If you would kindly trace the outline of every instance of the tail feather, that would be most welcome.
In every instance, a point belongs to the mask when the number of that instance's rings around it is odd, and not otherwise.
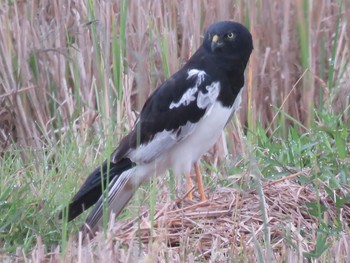
[[[102,194],[102,187],[106,188],[107,181],[108,177],[110,182],[117,179],[123,172],[133,167],[133,162],[129,159],[125,158],[115,163],[105,161],[102,165],[94,170],[89,176],[84,183],[80,189],[73,198],[71,202],[68,207],[68,221],[71,221],[79,215],[98,201]],[[58,217],[62,218],[62,211]]]
[[[108,220],[110,216],[112,212],[115,216],[118,216],[122,210],[127,204],[131,198],[141,182],[135,182],[135,167],[126,171],[120,176],[115,178],[110,182],[108,196],[106,199],[106,205],[108,209]],[[86,220],[82,230],[85,233],[89,232],[93,234],[101,228],[103,224],[103,212],[104,198],[102,195],[100,198]]]

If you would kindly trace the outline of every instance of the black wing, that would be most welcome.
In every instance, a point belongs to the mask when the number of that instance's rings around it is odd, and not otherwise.
[[[73,219],[96,202],[102,194],[102,183],[106,185],[108,176],[110,181],[119,176],[125,171],[136,165],[133,159],[141,159],[141,162],[148,162],[153,160],[165,152],[180,140],[191,134],[195,126],[213,104],[218,96],[220,88],[219,82],[213,82],[210,76],[203,71],[194,69],[190,70],[182,70],[174,75],[157,89],[149,98],[145,104],[133,129],[127,136],[123,138],[119,146],[112,156],[109,165],[107,161],[93,171],[74,197],[68,208],[68,221]],[[156,136],[157,140],[153,140]]]
[[[177,142],[191,133],[195,126],[214,103],[219,94],[220,88],[220,83],[215,81],[204,71],[196,69],[182,69],[174,75],[159,87],[155,91],[146,102],[133,129],[121,142],[119,146],[113,154],[111,160],[116,163],[121,159],[126,157],[136,162],[149,162],[167,150]],[[148,147],[145,151],[138,154],[138,150],[142,151],[142,147]],[[152,140],[157,137],[156,143],[152,143]],[[135,155],[141,158],[133,157]]]

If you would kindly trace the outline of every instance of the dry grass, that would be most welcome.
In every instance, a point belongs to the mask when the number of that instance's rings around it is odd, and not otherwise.
[[[230,19],[246,24],[254,36],[254,50],[249,66],[243,104],[238,116],[241,124],[253,133],[259,121],[270,134],[278,127],[286,133],[288,125],[300,123],[308,127],[314,118],[314,107],[326,107],[331,104],[334,110],[344,113],[343,118],[348,119],[347,109],[349,105],[350,84],[349,49],[350,45],[349,14],[350,0],[339,1],[267,0],[260,1],[202,0],[185,1],[139,0],[120,1],[46,0],[34,1],[2,1],[0,8],[0,157],[6,150],[19,149],[23,160],[44,159],[44,154],[36,149],[68,142],[69,133],[73,134],[78,146],[90,143],[92,134],[99,138],[102,146],[107,135],[114,134],[114,145],[132,125],[136,114],[152,90],[186,61],[201,43],[201,36],[208,25],[217,20]],[[333,203],[326,196],[322,185],[317,196],[309,186],[301,186],[288,180],[277,183],[263,181],[263,188],[253,187],[246,192],[225,188],[216,188],[208,202],[202,203],[157,201],[155,224],[151,231],[149,210],[145,210],[137,224],[131,224],[130,220],[117,222],[105,238],[101,234],[88,245],[76,243],[73,237],[62,251],[61,247],[47,248],[38,236],[36,248],[29,254],[20,248],[13,257],[0,255],[0,261],[35,262],[105,262],[110,260],[125,262],[165,262],[166,257],[171,262],[224,262],[232,260],[247,262],[272,258],[277,261],[304,262],[303,253],[314,249],[320,219],[306,212],[305,202],[316,203],[321,197],[321,203],[329,209],[323,213],[322,223],[332,219],[337,214]],[[332,247],[322,259],[348,263],[350,252],[348,231],[349,209],[346,205],[341,212],[344,231],[336,238],[330,240]],[[230,123],[226,138],[222,138],[209,159],[214,162],[231,152],[235,156],[244,153],[242,137]],[[81,165],[92,162],[91,152]],[[50,157],[55,160],[56,151]],[[126,12],[124,6],[127,1],[128,5]],[[258,190],[263,189],[263,196]]]
[[[215,20],[232,19],[249,25],[254,37],[254,52],[251,60],[250,83],[240,113],[241,120],[253,128],[258,119],[273,131],[276,121],[272,122],[281,110],[308,126],[313,115],[313,106],[326,103],[335,90],[342,90],[335,106],[348,105],[350,71],[346,67],[349,54],[350,33],[347,24],[350,18],[347,0],[340,9],[337,1],[306,1],[306,8],[301,0],[238,1],[234,3],[228,0],[212,1],[147,1],[137,0],[129,1],[127,13],[123,14],[123,1],[98,1],[91,7],[88,1],[75,0],[55,1],[6,1],[1,4],[0,21],[0,66],[1,70],[0,99],[0,140],[2,150],[14,141],[20,146],[40,147],[49,144],[67,131],[72,124],[82,143],[86,141],[89,128],[107,127],[110,119],[119,123],[128,114],[129,127],[132,122],[131,111],[139,109],[151,91],[169,74],[175,72],[200,44],[204,29]],[[122,132],[124,128],[118,127],[117,132]],[[304,77],[297,82],[306,70]],[[121,23],[125,20],[125,29]]]
[[[63,259],[67,262],[194,262],[202,261],[215,262],[230,262],[234,259],[238,261],[254,262],[258,259],[256,250],[261,249],[262,257],[267,261],[281,262],[285,260],[289,262],[304,262],[305,258],[303,253],[313,251],[317,239],[316,234],[321,219],[310,215],[306,202],[315,203],[319,198],[312,189],[307,186],[301,186],[288,180],[282,182],[268,181],[263,182],[265,205],[267,216],[268,228],[264,229],[260,203],[261,199],[256,189],[252,189],[245,191],[235,190],[231,188],[220,188],[211,193],[208,201],[200,202],[198,197],[195,201],[181,200],[174,202],[161,201],[157,202],[154,227],[150,226],[150,210],[143,210],[139,218],[115,223],[111,225],[106,238],[103,234],[99,234],[87,244],[82,242],[83,237],[79,236],[78,241],[71,241],[65,256],[56,252],[50,253],[45,252],[45,246],[38,242],[37,248],[33,251],[31,256],[26,256],[27,262],[58,262]],[[328,255],[323,258],[324,262],[349,262],[350,238],[348,234],[342,233],[338,239],[332,242]],[[337,215],[337,211],[333,202],[321,187],[320,194],[321,203],[328,210],[322,214],[325,222],[334,220]],[[271,245],[272,258],[268,260],[268,248],[263,246],[260,241],[264,239],[264,231],[268,231]],[[345,206],[341,214],[345,229],[349,226],[350,218],[350,206]]]

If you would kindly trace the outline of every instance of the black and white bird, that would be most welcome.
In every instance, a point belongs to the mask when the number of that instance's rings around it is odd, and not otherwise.
[[[244,81],[244,72],[253,48],[252,37],[249,31],[241,24],[229,21],[221,21],[211,25],[205,34],[203,43],[185,65],[155,90],[147,100],[131,132],[122,139],[118,147],[112,154],[110,159],[94,170],[73,198],[68,207],[68,221],[72,220],[95,203],[97,203],[86,220],[85,227],[94,233],[103,225],[103,203],[107,204],[109,214],[113,212],[117,216],[126,205],[140,185],[154,175],[163,175],[167,169],[172,168],[176,175],[186,174],[187,178],[187,185],[190,186],[189,174],[194,165],[201,199],[206,200],[200,172],[197,163],[202,155],[208,151],[215,143],[234,112],[239,108]],[[108,193],[103,196],[103,189],[107,189]]]

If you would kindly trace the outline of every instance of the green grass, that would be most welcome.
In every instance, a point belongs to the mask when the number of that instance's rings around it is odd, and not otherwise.
[[[58,221],[57,215],[59,210],[67,203],[89,173],[105,156],[97,156],[96,140],[85,145],[77,145],[76,140],[73,136],[53,146],[38,150],[33,149],[34,155],[19,149],[9,149],[1,160],[0,206],[2,215],[0,219],[0,237],[2,249],[13,254],[19,246],[29,252],[36,243],[37,236],[40,236],[48,248],[57,245],[61,245],[63,249],[67,246],[67,238],[73,233],[77,231],[86,215],[80,217],[72,223],[66,225]],[[310,171],[293,179],[299,183],[305,185],[317,193],[320,185],[326,188],[329,197],[333,199],[338,209],[337,217],[325,223],[322,215],[325,209],[320,202],[306,204],[308,208],[308,213],[320,219],[315,249],[304,256],[311,258],[320,258],[331,244],[327,241],[330,237],[337,238],[342,231],[347,231],[341,221],[341,210],[344,205],[350,202],[350,193],[344,195],[344,191],[350,188],[350,180],[348,176],[350,167],[349,148],[349,136],[347,126],[340,117],[327,112],[318,114],[318,119],[310,129],[303,133],[299,133],[296,127],[291,127],[288,131],[288,135],[284,138],[279,136],[280,132],[277,128],[271,136],[266,135],[266,131],[259,124],[254,135],[254,142],[246,141],[252,151],[250,157],[232,166],[225,162],[219,171],[225,168],[229,178],[219,177],[215,184],[211,186],[210,177],[205,177],[205,181],[209,188],[232,187],[230,177],[250,169],[252,160],[257,163],[253,169],[263,176],[262,180],[269,179],[276,180],[303,170]],[[153,179],[150,183],[143,186],[126,210],[120,215],[120,221],[138,216],[139,207],[151,206],[151,223],[154,219],[155,207],[160,194],[155,185],[157,180]],[[111,140],[109,135],[99,152],[111,152]],[[169,181],[162,179],[166,189],[174,186]],[[19,154],[26,154],[28,162],[24,164]],[[248,180],[245,184],[249,187],[254,187],[255,183]],[[269,235],[265,233],[265,245],[270,246],[268,241]],[[215,167],[208,165],[208,169],[215,171]],[[235,186],[244,190],[244,185]],[[261,208],[265,207],[262,202]]]
[[[310,240],[304,258],[328,262],[332,257],[332,246],[344,235],[349,235],[349,229],[342,216],[343,210],[350,202],[350,152],[348,94],[340,95],[343,105],[332,105],[338,91],[345,87],[349,76],[348,31],[344,31],[346,1],[315,3],[307,1],[238,1],[234,5],[228,0],[223,5],[225,10],[218,8],[215,2],[175,2],[169,6],[162,1],[156,1],[150,6],[138,6],[136,1],[98,2],[81,0],[74,11],[53,6],[41,9],[14,1],[2,4],[0,52],[0,127],[1,135],[11,134],[7,140],[0,139],[0,262],[3,255],[17,255],[21,250],[28,256],[38,243],[39,236],[49,253],[59,246],[63,256],[71,253],[71,242],[89,212],[70,223],[58,221],[58,212],[66,205],[90,172],[110,155],[122,136],[129,131],[139,101],[144,101],[150,91],[178,68],[198,46],[205,26],[211,21],[227,18],[227,14],[254,30],[254,53],[251,59],[251,71],[246,77],[250,89],[247,100],[226,133],[228,152],[233,154],[226,157],[221,151],[218,156],[224,160],[217,165],[202,161],[205,186],[212,192],[219,188],[229,187],[243,193],[252,189],[257,190],[263,226],[263,237],[255,236],[252,254],[247,253],[245,243],[225,256],[217,252],[215,258],[234,258],[242,262],[252,260],[269,261],[275,251],[267,215],[263,183],[267,180],[285,180],[292,175],[291,181],[304,186],[317,196],[316,202],[306,202],[306,213],[315,220],[314,240]],[[146,207],[150,208],[151,235],[155,234],[153,227],[158,203],[176,200],[176,180],[171,171],[163,178],[155,178],[141,187],[117,220],[123,221],[138,217]],[[190,253],[195,241],[193,237],[188,240],[180,239],[179,257],[184,261]],[[292,234],[294,229],[283,226],[286,247],[299,253]],[[322,201],[326,198],[333,200],[336,212],[332,219],[324,218],[325,207]],[[155,241],[149,247],[149,260],[156,258],[151,252],[162,246]],[[190,17],[180,15],[190,7]],[[299,235],[306,239],[308,234],[301,229]],[[55,18],[45,12],[54,9]],[[4,111],[12,117],[9,122],[4,116]],[[163,255],[171,256],[167,250],[161,250]],[[139,61],[144,62],[145,68],[138,67]],[[200,27],[194,24],[195,19],[200,20]],[[18,15],[17,10],[24,10],[25,14]],[[108,217],[104,217],[105,232]],[[143,83],[135,81],[140,75]],[[282,28],[288,22],[288,31]],[[232,218],[238,218],[239,209]],[[134,225],[142,226],[139,219]],[[261,24],[271,27],[267,31]],[[73,14],[78,11],[80,20]],[[27,19],[22,25],[20,19]]]

